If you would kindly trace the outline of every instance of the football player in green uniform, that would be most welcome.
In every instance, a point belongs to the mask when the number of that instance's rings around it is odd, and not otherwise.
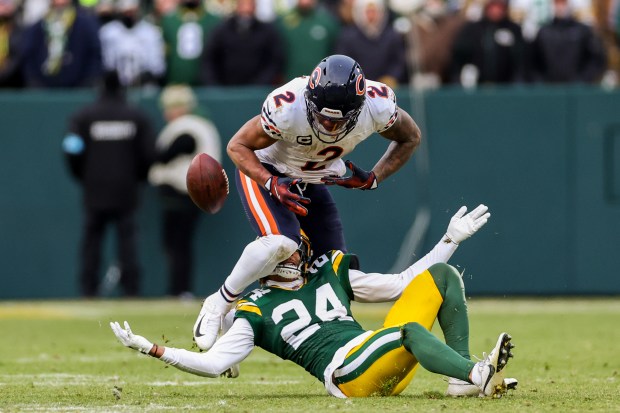
[[[452,219],[446,234],[427,255],[399,274],[366,273],[349,268],[349,255],[336,250],[323,254],[309,266],[306,259],[311,256],[309,241],[303,236],[298,250],[261,281],[261,286],[238,301],[231,326],[207,353],[199,353],[154,344],[142,336],[133,334],[128,323],[122,327],[116,322],[111,323],[112,330],[122,344],[157,358],[183,371],[206,377],[217,377],[226,372],[233,377],[238,375],[238,364],[250,354],[254,346],[258,346],[284,359],[293,361],[324,383],[328,393],[337,397],[363,397],[377,395],[396,395],[403,391],[412,378],[419,364],[429,371],[451,377],[447,394],[499,397],[516,384],[515,379],[504,379],[504,368],[512,354],[511,336],[501,332],[495,346],[483,360],[476,363],[470,360],[468,315],[462,278],[456,269],[446,263],[460,242],[470,236],[485,224],[490,215],[483,204],[466,215],[464,206]],[[360,302],[394,302],[381,329],[367,332],[353,317],[350,305],[353,300]],[[445,344],[430,332],[435,320],[439,320],[445,339]]]

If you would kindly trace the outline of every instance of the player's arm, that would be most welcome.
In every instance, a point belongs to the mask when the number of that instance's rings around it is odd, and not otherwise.
[[[471,236],[487,223],[490,214],[486,206],[482,204],[466,215],[466,206],[461,207],[452,218],[445,234],[429,253],[399,274],[364,273],[357,270],[349,270],[349,282],[356,302],[380,302],[393,301],[399,298],[402,292],[415,277],[434,264],[448,262],[460,243]]]
[[[245,359],[251,352],[254,346],[254,332],[248,321],[244,319],[237,319],[230,328],[214,345],[208,352],[202,353],[193,352],[183,349],[162,346],[152,343],[147,339],[132,332],[126,321],[123,329],[118,322],[111,322],[110,325],[114,333],[123,345],[154,357],[185,372],[206,377],[218,377]]]
[[[421,141],[421,131],[415,122],[409,114],[400,108],[398,108],[398,115],[393,125],[385,131],[379,134],[388,140],[392,141],[384,154],[372,170],[376,177],[378,183],[384,180],[402,167],[408,161],[419,145]]]
[[[299,178],[295,179],[273,176],[261,163],[254,151],[265,148],[274,144],[277,140],[271,137],[265,132],[261,123],[261,118],[257,115],[245,124],[241,128],[232,138],[227,146],[227,153],[240,171],[270,192],[271,196],[291,211],[299,215],[303,216],[307,215],[307,209],[300,204],[310,204],[310,199],[301,196],[290,191],[290,187],[302,181]]]
[[[342,177],[330,176],[322,178],[321,181],[327,185],[337,185],[349,188],[365,190],[371,190],[377,188],[379,183],[394,173],[404,165],[412,155],[421,142],[421,134],[420,130],[415,122],[408,113],[399,108],[396,108],[397,112],[393,114],[391,119],[395,119],[393,124],[380,133],[385,138],[392,141],[387,150],[371,171],[366,171],[362,169],[349,160],[345,161],[345,165],[351,172],[351,176]]]
[[[269,136],[263,129],[259,114],[244,124],[231,139],[227,146],[227,152],[229,156],[238,169],[243,173],[259,184],[263,185],[272,175],[261,163],[254,152],[257,150],[265,148],[274,144],[277,140]]]

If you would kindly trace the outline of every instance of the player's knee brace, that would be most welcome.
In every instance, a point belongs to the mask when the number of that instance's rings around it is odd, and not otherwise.
[[[460,289],[465,288],[461,277],[456,269],[451,265],[444,263],[438,263],[433,265],[428,269],[442,297],[445,297],[450,286],[458,287]]]

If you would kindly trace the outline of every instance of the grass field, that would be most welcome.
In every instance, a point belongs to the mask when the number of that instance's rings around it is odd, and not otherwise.
[[[128,320],[135,332],[158,342],[177,347],[191,348],[191,328],[200,306],[199,301],[147,300],[0,302],[0,330],[4,334],[0,343],[0,411],[120,412],[195,411],[248,412],[287,411],[345,411],[350,412],[403,411],[436,412],[464,411],[477,412],[620,412],[620,299],[587,300],[583,299],[557,300],[472,299],[470,304],[472,354],[480,354],[491,349],[500,331],[508,331],[513,337],[515,357],[507,368],[507,374],[520,379],[519,389],[500,399],[451,399],[443,396],[446,386],[445,378],[421,370],[407,390],[399,397],[340,400],[326,395],[323,385],[300,368],[258,349],[241,365],[241,376],[236,379],[208,379],[190,375],[121,346],[107,326],[110,320]],[[356,305],[353,310],[365,327],[377,328],[388,307],[373,305]]]

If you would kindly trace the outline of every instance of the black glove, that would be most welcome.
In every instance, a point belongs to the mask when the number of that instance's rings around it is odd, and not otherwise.
[[[301,178],[292,179],[287,177],[273,176],[267,180],[264,186],[270,193],[272,197],[279,201],[281,203],[288,209],[298,215],[305,216],[308,214],[308,210],[299,203],[310,204],[310,199],[291,192],[289,188],[293,185],[296,185],[302,182]]]
[[[351,161],[347,160],[345,164],[352,172],[351,177],[343,177],[329,176],[321,179],[322,182],[327,185],[337,185],[352,189],[371,190],[376,189],[378,185],[375,173],[372,171],[368,172],[363,170],[355,165]]]

